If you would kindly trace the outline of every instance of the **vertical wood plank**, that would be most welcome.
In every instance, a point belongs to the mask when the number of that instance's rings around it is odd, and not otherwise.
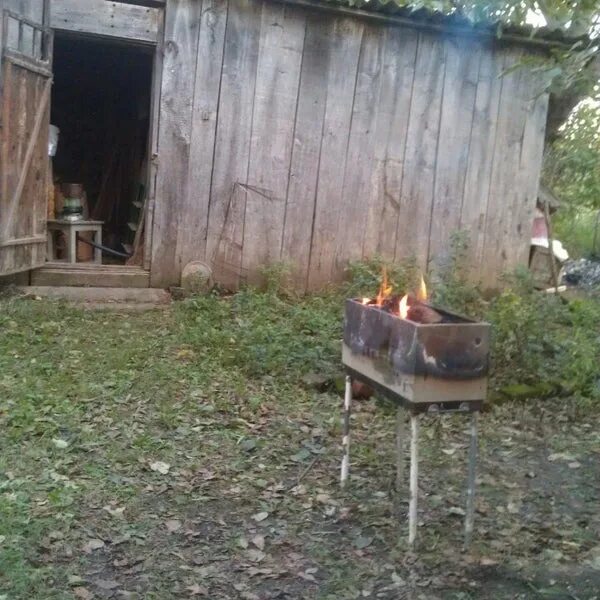
[[[540,74],[530,73],[524,80],[520,99],[525,105],[526,119],[522,135],[522,141],[515,187],[514,204],[508,207],[510,221],[503,247],[506,249],[508,268],[512,270],[519,266],[528,266],[535,209],[538,195],[544,148],[544,141],[548,103],[548,94],[544,93],[544,83]]]
[[[388,27],[386,31],[385,48],[379,105],[375,128],[373,151],[374,164],[370,192],[365,198],[368,209],[362,248],[362,257],[367,258],[377,254],[393,261],[394,255],[401,198],[401,187],[411,100],[415,67],[418,34],[413,30]]]
[[[305,12],[287,6],[264,3],[262,10],[260,41],[254,104],[253,127],[251,142],[243,244],[243,269],[250,283],[256,284],[261,281],[260,270],[262,266],[280,260],[288,182],[305,33]]]
[[[201,4],[195,0],[170,0],[166,8],[165,27],[165,40],[159,133],[159,162],[156,185],[156,198],[154,207],[151,273],[151,285],[161,287],[178,283],[181,266],[177,254],[178,229],[186,217],[181,210],[189,188],[189,166],[194,76],[197,57]]]
[[[429,237],[428,263],[437,258],[441,264],[446,261],[451,250],[450,245],[451,235],[459,229],[462,202],[468,161],[481,47],[478,43],[454,38],[445,39],[446,63],[435,175],[434,195]]]
[[[460,228],[467,232],[469,245],[467,251],[469,271],[473,280],[479,279],[483,259],[486,215],[488,207],[495,143],[497,133],[498,115],[503,80],[504,60],[504,53],[490,47],[483,50],[478,79],[469,149],[469,155],[461,213]]]
[[[281,259],[292,264],[292,277],[297,289],[304,291],[307,282],[319,167],[325,110],[327,97],[327,88],[323,83],[327,77],[329,65],[331,22],[314,15],[308,15],[306,26],[306,35],[304,47],[291,163],[281,255]]]
[[[251,0],[230,0],[226,33],[220,98],[210,202],[207,244],[207,259],[212,263],[215,279],[225,287],[236,288],[245,279],[242,269],[242,249],[253,112],[262,3]]]
[[[330,41],[331,48],[327,81],[327,96],[318,180],[316,205],[312,241],[308,285],[309,289],[319,288],[330,282],[334,263],[335,241],[338,235],[352,235],[353,231],[339,231],[339,213],[342,202],[343,185],[357,71],[364,24],[356,20],[340,17],[334,20]]]
[[[489,200],[485,221],[484,246],[482,256],[482,271],[480,277],[483,287],[496,287],[500,276],[508,264],[508,255],[503,243],[509,226],[509,207],[513,205],[516,192],[516,184],[515,177],[518,172],[523,132],[526,120],[526,103],[521,101],[521,92],[524,79],[530,75],[522,68],[503,73],[503,78],[494,151]],[[506,49],[505,54],[504,70],[507,71],[522,59],[522,50]]]
[[[209,212],[210,193],[214,155],[221,73],[223,57],[228,4],[227,0],[203,0],[202,5],[194,93],[191,131],[189,185],[181,210],[186,217],[179,227],[177,241],[180,264],[184,267],[189,261],[205,259]]]
[[[384,29],[380,26],[365,25],[362,37],[354,97],[343,187],[338,214],[337,237],[333,240],[334,256],[331,279],[340,280],[349,261],[357,260],[362,257],[364,235],[369,212],[368,202],[370,197],[372,176],[374,165],[374,152],[376,127],[379,111],[385,41]]]
[[[439,37],[426,33],[420,33],[419,37],[412,97],[404,163],[400,213],[398,223],[395,257],[399,260],[414,256],[422,270],[426,270],[432,202],[433,202],[435,169],[440,120],[442,91],[444,83],[445,61],[444,43]]]

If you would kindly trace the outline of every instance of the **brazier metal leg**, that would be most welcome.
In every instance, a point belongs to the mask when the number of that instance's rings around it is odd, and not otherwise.
[[[417,517],[418,489],[418,450],[419,418],[417,414],[411,414],[410,420],[411,424],[410,457],[410,490],[409,513],[409,547],[414,550],[416,540],[418,515]]]
[[[404,408],[398,403],[396,415],[396,491],[398,495],[401,492],[404,480],[404,440],[406,435],[405,418]]]
[[[474,523],[475,501],[476,473],[477,452],[478,442],[478,433],[477,429],[478,421],[478,412],[474,411],[471,417],[468,474],[467,499],[465,522],[465,548],[469,548],[472,538]]]
[[[343,489],[346,485],[349,476],[350,458],[350,420],[351,412],[352,390],[352,382],[350,376],[346,376],[345,385],[344,408],[343,433],[343,439],[342,443],[344,452],[341,467],[341,471],[340,484]]]

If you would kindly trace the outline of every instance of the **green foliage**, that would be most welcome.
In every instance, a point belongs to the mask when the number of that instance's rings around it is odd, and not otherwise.
[[[267,293],[273,295],[281,295],[285,296],[291,294],[290,278],[291,272],[291,265],[285,262],[278,262],[265,266],[261,270],[261,274],[264,279],[264,288]]]
[[[512,0],[386,0],[380,0],[381,4],[391,3],[401,7],[409,7],[415,10],[424,8],[434,12],[440,12],[446,14],[460,13],[474,22],[487,21],[519,25],[528,25],[531,12],[542,15],[550,28],[555,29],[559,28],[579,35],[583,32],[588,32],[598,13],[598,8],[596,0]],[[369,7],[370,0],[329,0],[335,3],[357,7]]]
[[[578,106],[565,125],[562,137],[554,143],[547,153],[544,168],[544,179],[565,203],[564,212],[573,215],[578,208],[600,209],[600,92],[595,99],[585,102]]]
[[[573,258],[596,256],[600,255],[600,220],[599,210],[591,210],[586,208],[571,210],[566,208],[560,210],[553,220],[554,230],[554,237],[562,242],[565,247]]]
[[[296,376],[309,372],[332,373],[337,367],[335,363],[339,352],[342,303],[327,297],[310,297],[301,302],[284,299],[272,293],[263,293],[249,289],[236,294],[229,302],[214,296],[195,298],[185,303],[185,309],[182,313],[186,325],[182,334],[182,340],[193,348],[198,359],[215,361],[222,367],[236,367],[249,376]]]
[[[600,92],[594,99],[580,104],[563,127],[563,134],[546,152],[543,178],[546,183],[559,197],[563,204],[553,219],[555,227],[555,238],[561,240],[569,252],[575,257],[591,255],[599,249],[594,247],[597,213],[600,209]],[[595,243],[600,246],[600,239]]]
[[[483,300],[480,289],[470,281],[467,267],[469,263],[468,249],[468,240],[465,232],[460,231],[452,234],[450,242],[450,252],[446,264],[439,266],[433,274],[432,302],[437,305],[446,307],[459,312],[473,316],[481,315],[483,310]]]
[[[545,397],[553,395],[563,395],[591,400],[600,400],[600,383],[598,373],[600,361],[600,303],[592,299],[568,302],[557,296],[537,292],[521,279],[491,302],[486,318],[493,325],[493,379],[495,388],[509,396]]]
[[[404,293],[409,290],[417,288],[420,273],[414,259],[408,260],[401,263],[393,263],[377,256],[369,260],[363,261],[351,262],[347,269],[348,283],[343,292],[348,297],[358,297],[372,296],[376,293],[381,283],[383,269],[386,270],[389,284],[393,289],[393,293]]]
[[[176,303],[170,310],[140,314],[101,313],[79,310],[61,303],[7,298],[0,300],[0,553],[0,594],[16,600],[72,598],[75,585],[88,587],[94,595],[107,596],[97,582],[115,579],[123,589],[150,598],[186,597],[202,572],[211,597],[237,597],[230,576],[234,570],[250,591],[256,589],[254,538],[257,512],[268,511],[263,566],[287,574],[286,554],[278,551],[280,539],[302,552],[303,570],[316,564],[319,589],[332,598],[360,597],[360,591],[390,584],[388,568],[373,576],[373,564],[394,560],[397,576],[409,581],[391,495],[386,493],[392,469],[394,421],[389,412],[376,410],[374,402],[358,402],[353,417],[353,470],[368,475],[369,485],[352,486],[350,502],[362,509],[342,529],[326,527],[340,518],[323,512],[349,500],[337,494],[340,395],[310,388],[302,382],[304,373],[339,374],[344,290],[294,300],[272,290],[266,293],[249,289],[230,297],[200,296]],[[587,409],[584,428],[573,432],[565,419],[546,426],[554,428],[541,443],[538,429],[521,438],[526,426],[512,427],[510,412],[499,406],[481,422],[483,440],[495,451],[487,455],[497,485],[486,481],[481,489],[484,505],[490,506],[533,470],[541,481],[550,443],[555,453],[574,443],[582,465],[593,464],[593,445],[589,434],[599,398],[597,367],[600,360],[600,305],[593,298],[567,302],[534,292],[524,276],[512,280],[508,291],[476,309],[494,325],[492,388],[511,398],[538,398],[560,394],[568,398],[567,404]],[[463,421],[442,420],[431,440],[424,436],[423,457],[431,489],[445,487],[443,497],[431,494],[432,519],[423,532],[423,566],[435,573],[460,542],[461,526],[449,527],[446,510],[461,503],[461,461],[451,454],[464,443]],[[506,555],[516,553],[520,569],[548,540],[547,525],[533,536],[531,528],[503,541]],[[437,299],[452,302],[459,312],[474,310],[471,297],[460,290],[462,274],[455,268],[433,285]],[[556,530],[568,528],[577,543],[567,548],[582,562],[594,543],[587,518],[580,527],[563,507],[555,513],[568,515]],[[381,261],[351,267],[355,277],[348,288],[372,293],[378,282]],[[586,470],[553,465],[556,478],[581,476],[576,493],[590,493],[587,515],[596,498]],[[519,517],[510,510],[481,516],[483,528],[492,530],[499,522],[518,525]],[[414,277],[414,264],[389,270],[399,289]],[[313,597],[313,582],[299,579],[293,586],[297,597]],[[525,488],[527,506],[536,506],[539,490]],[[374,537],[365,553],[356,553],[356,540]],[[478,555],[498,550],[484,537]],[[171,466],[167,474],[153,470],[156,460]],[[268,578],[257,584],[263,588],[269,581],[280,590],[281,580]],[[84,550],[92,540],[105,545],[98,550]],[[166,532],[173,521],[182,523],[178,532]],[[590,453],[586,456],[579,438],[587,438]],[[539,403],[528,417],[537,424]],[[536,448],[528,454],[514,453],[515,448]],[[491,597],[487,581],[480,597]],[[444,573],[461,568],[444,564]],[[554,402],[548,413],[562,406]]]

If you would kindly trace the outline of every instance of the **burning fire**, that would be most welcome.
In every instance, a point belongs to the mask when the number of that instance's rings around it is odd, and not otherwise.
[[[407,319],[409,308],[409,294],[405,294],[400,299],[400,295],[393,295],[393,286],[389,284],[386,267],[383,267],[381,284],[375,298],[362,297],[361,301],[363,305],[369,305],[381,307],[385,307],[388,311],[398,315],[403,319]],[[423,276],[421,274],[419,287],[412,298],[418,302],[426,302],[428,298],[427,289]]]
[[[408,295],[404,295],[400,301],[399,304],[399,315],[402,319],[406,319],[408,315]]]

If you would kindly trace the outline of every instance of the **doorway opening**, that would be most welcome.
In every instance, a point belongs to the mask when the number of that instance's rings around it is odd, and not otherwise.
[[[77,227],[76,248],[76,262],[95,264],[105,264],[142,266],[143,262],[145,201],[147,196],[148,142],[151,120],[151,98],[154,48],[92,38],[56,33],[54,49],[54,81],[51,103],[51,124],[58,129],[58,141],[52,163],[54,189],[49,204],[49,221],[67,219],[72,212],[84,227]],[[54,242],[54,256],[48,257],[49,261],[71,262],[75,252],[57,224],[59,239]],[[101,227],[101,235],[85,231],[85,222]]]

